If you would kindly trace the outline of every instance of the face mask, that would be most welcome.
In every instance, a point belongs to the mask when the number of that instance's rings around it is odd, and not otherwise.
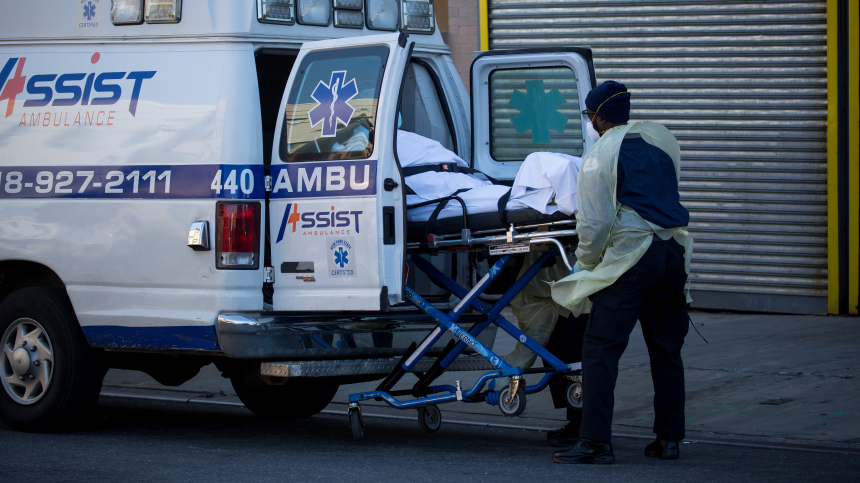
[[[596,142],[600,139],[600,135],[595,129],[592,123],[593,122],[588,122],[587,125],[587,134],[590,139]]]

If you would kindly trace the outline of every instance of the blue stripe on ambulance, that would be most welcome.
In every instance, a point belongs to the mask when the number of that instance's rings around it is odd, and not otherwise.
[[[115,326],[84,326],[82,329],[89,344],[98,347],[121,348],[156,349],[210,350],[215,351],[220,350],[215,327],[211,325],[205,326],[177,326],[137,327]]]
[[[154,199],[264,199],[263,165],[240,165],[208,164],[204,165],[65,166],[0,166],[0,198],[41,198]]]
[[[372,196],[376,194],[376,178],[377,162],[373,160],[360,160],[358,161],[321,162],[308,162],[279,165],[272,165],[271,170],[273,186],[269,199],[283,199],[323,197]]]

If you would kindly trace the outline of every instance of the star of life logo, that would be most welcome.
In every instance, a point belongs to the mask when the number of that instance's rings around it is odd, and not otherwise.
[[[334,260],[335,264],[340,266],[342,268],[349,263],[348,258],[349,252],[345,250],[341,245],[335,251],[334,256]]]
[[[99,27],[98,17],[100,13],[99,0],[79,0],[76,22],[78,29],[90,29]]]
[[[331,238],[327,239],[327,243],[329,254],[328,266],[329,268],[329,276],[335,277],[352,276],[356,275],[355,266],[353,260],[355,253],[353,248],[356,240],[352,237],[344,237],[342,238]]]
[[[321,80],[317,85],[311,96],[318,104],[308,112],[312,129],[321,124],[321,137],[332,137],[336,135],[339,122],[345,126],[349,124],[355,110],[348,102],[358,94],[357,84],[354,78],[346,82],[346,71],[333,71],[328,84]]]

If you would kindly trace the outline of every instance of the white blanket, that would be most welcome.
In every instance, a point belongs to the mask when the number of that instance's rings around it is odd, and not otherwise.
[[[529,155],[520,167],[512,188],[502,185],[496,185],[466,173],[428,172],[407,177],[406,182],[415,194],[407,195],[407,206],[448,196],[461,189],[469,189],[457,195],[466,203],[468,214],[496,212],[499,198],[510,189],[512,194],[506,206],[507,210],[531,208],[545,214],[552,214],[559,210],[570,216],[576,212],[576,178],[581,162],[580,158],[557,153],[538,152]],[[469,167],[466,162],[438,142],[403,130],[398,132],[397,147],[398,157],[403,167],[436,164],[456,164],[462,167]],[[408,209],[407,221],[427,221],[437,205],[435,204]],[[451,200],[439,214],[439,218],[449,218],[463,215],[459,201]]]
[[[581,158],[560,153],[542,152],[536,152],[531,154],[525,159],[518,172],[511,191],[511,199],[516,199],[532,208],[545,214],[551,214],[558,209],[567,215],[573,215],[576,211],[576,192],[577,176],[582,162]]]

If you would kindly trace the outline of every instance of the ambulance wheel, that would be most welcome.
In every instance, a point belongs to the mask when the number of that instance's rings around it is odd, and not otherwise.
[[[230,378],[232,385],[242,403],[257,416],[273,419],[296,419],[310,417],[322,411],[332,400],[338,389],[338,385],[324,384],[312,379],[300,378],[292,379],[282,385],[248,384],[242,375],[236,375]]]
[[[510,417],[515,417],[521,415],[524,411],[526,407],[526,396],[523,388],[521,386],[514,395],[509,405],[507,402],[510,394],[510,386],[505,386],[499,393],[499,408],[503,415]]]
[[[432,433],[440,429],[442,422],[441,410],[435,405],[419,407],[418,412],[418,423],[424,433]]]
[[[573,381],[568,384],[565,393],[566,399],[566,403],[570,408],[577,409],[582,409],[582,397],[583,391],[581,382],[577,381]]]
[[[361,409],[358,407],[350,407],[348,410],[350,425],[352,431],[353,437],[355,441],[362,441],[364,436],[363,425],[364,427],[363,420],[361,414]]]
[[[83,416],[93,408],[99,395],[105,371],[97,351],[89,346],[68,300],[62,294],[43,288],[25,288],[10,294],[0,305],[0,345],[2,349],[0,356],[0,381],[4,389],[0,392],[0,416],[11,428],[22,431],[45,432],[64,429],[83,420]]]

